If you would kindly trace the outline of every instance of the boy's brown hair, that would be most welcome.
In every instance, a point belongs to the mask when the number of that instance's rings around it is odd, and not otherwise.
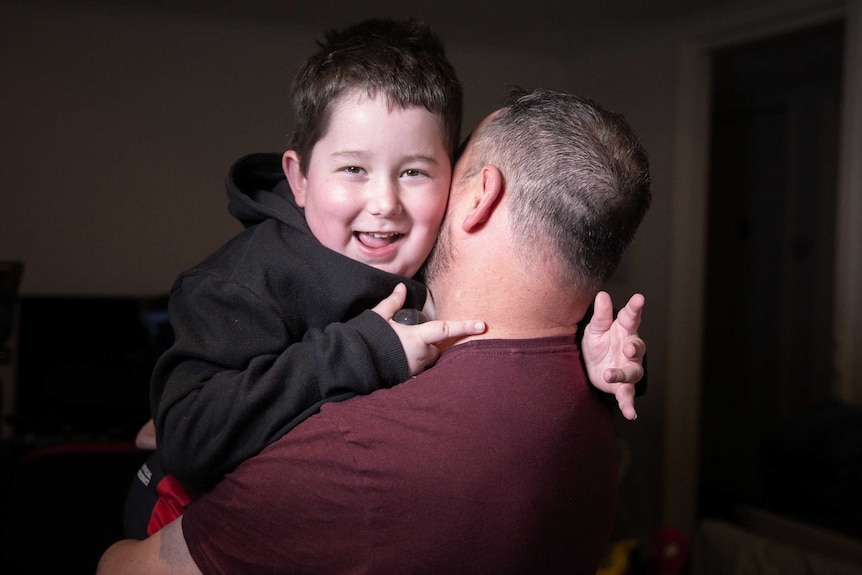
[[[462,89],[453,67],[447,58],[443,44],[429,26],[418,20],[369,19],[341,30],[331,30],[325,34],[325,42],[319,42],[320,49],[301,66],[293,81],[293,108],[295,127],[290,148],[298,153],[303,174],[307,172],[313,147],[326,133],[332,113],[333,103],[350,91],[358,90],[372,97],[383,96],[391,107],[422,106],[439,118],[445,143],[453,160],[460,137],[463,101]]]

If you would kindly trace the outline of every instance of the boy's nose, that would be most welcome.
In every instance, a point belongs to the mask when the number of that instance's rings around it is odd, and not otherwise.
[[[388,181],[382,183],[374,189],[368,201],[368,211],[374,215],[379,216],[390,216],[399,214],[402,210],[398,188],[395,183]]]

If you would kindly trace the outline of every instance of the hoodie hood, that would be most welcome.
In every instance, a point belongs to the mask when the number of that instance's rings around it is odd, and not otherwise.
[[[230,169],[225,182],[229,203],[228,209],[230,214],[240,221],[247,228],[270,217],[294,228],[310,233],[306,224],[302,209],[297,206],[282,169],[282,155],[273,153],[257,153],[244,156],[235,162]]]

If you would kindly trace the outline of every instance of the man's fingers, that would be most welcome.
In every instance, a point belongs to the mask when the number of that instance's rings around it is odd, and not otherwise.
[[[617,317],[623,327],[630,332],[636,332],[640,325],[645,302],[645,298],[642,294],[636,293],[629,300],[624,308],[619,312]]]
[[[483,333],[486,328],[484,322],[475,320],[447,321],[437,320],[421,324],[420,335],[424,343],[430,345],[436,344],[448,339]]]
[[[610,295],[606,292],[600,290],[595,297],[592,317],[590,318],[589,327],[595,331],[602,333],[609,329],[613,321],[613,307]]]
[[[633,385],[625,384],[621,384],[618,388],[615,394],[619,408],[624,417],[629,420],[633,420],[637,419],[637,414],[634,405],[635,390]]]
[[[627,341],[623,350],[626,357],[631,360],[636,361],[642,361],[646,351],[646,343],[641,337],[634,337]]]
[[[613,368],[608,368],[603,375],[606,382],[610,383],[631,384],[633,385],[642,379],[644,372],[642,364],[633,363],[625,367]]]

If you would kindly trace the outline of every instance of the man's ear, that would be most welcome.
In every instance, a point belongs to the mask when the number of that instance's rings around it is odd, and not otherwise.
[[[468,233],[486,222],[497,205],[503,194],[504,181],[500,170],[491,164],[482,167],[479,177],[481,187],[471,192],[472,196],[471,204],[467,215],[462,224],[462,230]]]
[[[307,179],[302,172],[300,160],[298,153],[293,150],[288,150],[283,154],[282,161],[282,167],[289,184],[297,205],[301,208],[305,206]]]

